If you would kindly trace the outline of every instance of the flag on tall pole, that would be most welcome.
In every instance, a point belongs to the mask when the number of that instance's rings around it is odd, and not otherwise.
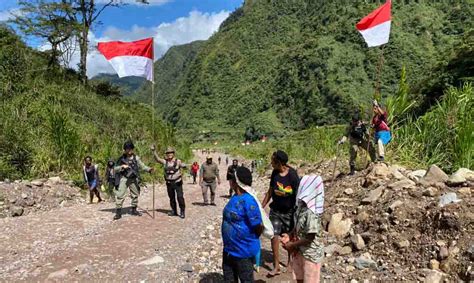
[[[361,33],[368,46],[368,47],[372,47],[381,45],[386,44],[389,40],[390,31],[391,25],[391,0],[388,0],[385,4],[381,6],[359,21],[356,25],[357,30]]]
[[[137,76],[146,78],[148,80],[153,82],[153,62],[154,58],[153,47],[153,37],[131,42],[111,41],[113,42],[102,42],[98,43],[98,49],[112,66],[120,78],[130,76]]]

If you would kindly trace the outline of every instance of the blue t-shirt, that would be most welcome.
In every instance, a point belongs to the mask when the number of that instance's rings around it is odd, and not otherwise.
[[[247,193],[240,195],[234,195],[225,207],[223,212],[222,235],[224,247],[224,251],[234,257],[239,258],[248,258],[255,257],[260,249],[260,243],[259,238],[254,229],[263,223],[258,205],[253,197]]]

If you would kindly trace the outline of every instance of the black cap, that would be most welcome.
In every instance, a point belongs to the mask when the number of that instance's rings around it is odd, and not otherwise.
[[[281,150],[277,150],[273,155],[276,160],[280,161],[281,164],[286,165],[288,161],[288,154]]]
[[[125,150],[130,149],[134,149],[134,145],[132,141],[126,141],[123,146],[124,151]]]
[[[250,170],[248,168],[244,167],[238,167],[236,170],[236,174],[239,181],[245,185],[250,186],[252,185],[252,174]]]

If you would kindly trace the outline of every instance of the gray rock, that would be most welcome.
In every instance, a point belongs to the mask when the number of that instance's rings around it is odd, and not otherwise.
[[[447,247],[446,246],[442,246],[441,248],[440,246],[439,254],[439,258],[440,260],[444,260],[444,259],[448,258],[449,254],[449,251]]]
[[[456,203],[461,202],[461,200],[457,198],[457,197],[456,193],[452,192],[444,194],[440,197],[439,204],[440,207],[443,207],[451,203]]]
[[[336,244],[332,244],[324,247],[324,253],[328,256],[336,254],[338,254],[342,248],[340,245]]]
[[[24,211],[25,210],[21,207],[17,206],[14,206],[11,208],[10,209],[12,217],[17,217],[23,215]]]
[[[365,248],[365,243],[361,235],[360,234],[356,234],[351,237],[351,242],[354,247],[358,250],[361,250]]]
[[[330,235],[339,236],[344,236],[348,234],[351,228],[352,224],[352,220],[348,219],[342,220],[344,215],[343,213],[336,213],[331,216],[330,222],[328,227],[328,231]]]
[[[474,181],[474,171],[472,171],[466,168],[461,168],[451,175],[447,181],[447,184],[451,186],[455,186],[460,185],[466,182],[467,181]]]
[[[366,253],[356,258],[354,263],[355,267],[359,269],[360,270],[368,268],[376,268],[377,266],[376,262],[375,261],[371,259],[370,254]]]
[[[378,187],[378,188],[371,191],[370,191],[366,197],[366,198],[363,199],[361,203],[364,204],[370,204],[375,202],[379,199],[383,192],[383,187]]]
[[[62,182],[61,178],[56,176],[57,177],[50,177],[48,180],[49,183],[56,184],[60,184]]]
[[[438,189],[434,187],[429,187],[424,190],[423,189],[422,195],[425,196],[433,197],[437,195],[438,195]]]
[[[351,246],[345,246],[343,247],[339,250],[338,254],[343,255],[348,255],[352,253],[352,249]]]
[[[69,273],[68,269],[61,269],[61,270],[54,272],[50,273],[47,278],[53,280],[62,279],[68,275]]]
[[[398,200],[394,201],[389,207],[388,210],[390,213],[394,212],[396,208],[403,205],[404,203],[404,202],[400,200]]]
[[[86,274],[90,273],[91,269],[91,266],[88,264],[81,264],[79,265],[74,268],[74,272],[78,273],[79,274]]]
[[[467,252],[469,256],[471,261],[474,261],[474,244],[472,245],[471,245]]]
[[[145,266],[152,265],[162,263],[164,263],[164,259],[160,256],[157,255],[149,259],[142,261],[136,265],[147,265]]]
[[[47,181],[44,179],[37,179],[32,181],[31,180],[31,184],[38,187],[44,186],[42,185]]]
[[[428,170],[426,174],[420,181],[424,184],[444,183],[448,181],[449,177],[447,174],[436,165],[431,165]]]
[[[186,272],[193,272],[194,270],[192,265],[188,263],[184,265],[181,267],[181,271],[182,270]]]
[[[28,197],[29,196],[25,193],[22,193],[21,196],[23,199],[27,199]]]
[[[411,172],[407,175],[409,179],[415,182],[417,182],[426,175],[427,171],[425,170],[417,170],[412,172]]]
[[[392,189],[397,191],[398,190],[407,189],[415,187],[416,183],[411,180],[407,179],[404,179],[397,181],[388,185],[388,187]]]
[[[431,261],[430,259],[430,268],[433,270],[439,270],[440,263],[436,259],[432,259]]]
[[[406,248],[410,246],[410,242],[407,240],[403,240],[397,243],[396,244],[396,245],[399,249]]]
[[[424,282],[427,283],[441,283],[445,274],[436,270],[427,270]]]
[[[344,193],[347,195],[352,195],[354,192],[352,188],[346,188],[348,189],[344,190]]]

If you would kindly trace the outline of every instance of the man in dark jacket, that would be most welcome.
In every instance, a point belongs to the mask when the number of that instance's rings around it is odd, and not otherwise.
[[[231,166],[230,164],[229,168],[228,166],[226,178],[229,182],[229,197],[232,197],[232,193],[233,191],[232,186],[232,182],[235,178],[235,174],[236,170],[238,167],[238,160],[234,159]]]

